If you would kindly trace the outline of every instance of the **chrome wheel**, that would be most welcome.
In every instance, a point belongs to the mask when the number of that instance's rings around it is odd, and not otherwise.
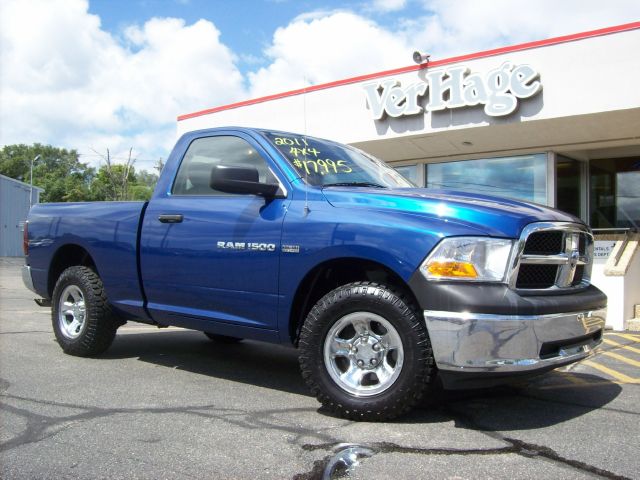
[[[402,369],[404,354],[401,338],[391,323],[381,316],[370,312],[355,312],[340,318],[329,331],[325,339],[323,353],[325,365],[332,379],[340,388],[357,397],[366,397],[380,394],[392,386],[399,376]]]
[[[87,266],[71,266],[63,271],[57,280],[52,297],[52,306],[51,313],[52,325],[57,341],[65,353],[78,356],[89,356],[101,354],[110,346],[114,339],[118,327],[123,323],[121,319],[114,315],[106,295],[102,281],[96,272]]]
[[[61,294],[58,306],[58,323],[62,334],[69,339],[75,339],[80,336],[85,326],[86,311],[84,295],[78,286],[74,285],[68,285]]]

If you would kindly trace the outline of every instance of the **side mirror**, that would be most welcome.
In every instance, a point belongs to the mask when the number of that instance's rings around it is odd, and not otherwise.
[[[236,166],[214,165],[211,172],[210,181],[210,186],[212,189],[228,193],[247,194],[261,195],[267,198],[275,198],[280,192],[279,185],[275,184],[260,183],[258,170],[254,167],[248,166]]]

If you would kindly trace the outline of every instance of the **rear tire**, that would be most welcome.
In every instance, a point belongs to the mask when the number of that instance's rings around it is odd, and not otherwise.
[[[234,337],[216,334],[214,334],[207,332],[203,332],[208,338],[216,343],[225,344],[235,344],[240,342],[244,339],[240,338]]]
[[[52,299],[52,324],[56,339],[65,353],[76,356],[92,356],[100,354],[107,350],[113,341],[118,327],[120,323],[114,318],[104,290],[103,284],[99,276],[90,268],[82,266],[74,266],[66,269],[57,280]]]
[[[302,375],[312,392],[326,409],[339,416],[355,420],[379,421],[391,419],[409,411],[419,402],[435,376],[436,370],[430,342],[422,316],[409,299],[390,287],[369,282],[358,282],[342,286],[325,295],[311,310],[302,327],[299,343],[299,359]]]

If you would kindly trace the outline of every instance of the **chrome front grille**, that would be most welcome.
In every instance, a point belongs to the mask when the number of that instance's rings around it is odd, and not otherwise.
[[[552,255],[562,253],[564,245],[564,233],[561,231],[542,231],[540,232],[533,232],[527,239],[525,244],[524,253],[526,255]]]
[[[523,264],[520,267],[516,284],[516,288],[521,289],[531,288],[538,289],[551,288],[555,283],[558,269],[558,265]]]
[[[589,285],[593,255],[593,237],[586,226],[579,224],[560,222],[541,222],[528,225],[523,231],[518,243],[515,255],[512,261],[509,279],[510,287],[524,293],[538,293],[547,292],[551,290],[566,291],[581,289]]]

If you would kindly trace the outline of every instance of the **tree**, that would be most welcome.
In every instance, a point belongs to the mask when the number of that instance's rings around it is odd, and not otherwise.
[[[132,149],[129,150],[128,158],[124,164],[114,164],[108,148],[105,155],[99,154],[103,158],[104,162],[91,185],[91,196],[92,200],[118,201],[125,200],[146,200],[150,199],[158,179],[158,175],[150,173],[145,170],[136,173],[134,166],[135,160],[132,156]]]
[[[132,167],[128,168],[124,165],[120,164],[113,164],[109,166],[105,165],[100,167],[91,185],[91,200],[102,201],[110,201],[129,200],[129,186],[135,182],[135,172]]]
[[[104,161],[98,172],[87,164],[79,161],[79,156],[76,150],[69,150],[41,144],[26,145],[25,144],[4,146],[0,151],[0,174],[29,183],[31,163],[36,156],[40,155],[33,167],[33,184],[46,190],[41,196],[41,202],[103,201],[108,200],[148,200],[152,194],[158,179],[158,174],[143,170],[137,173],[134,168],[135,160],[130,149],[126,164],[114,164],[109,150],[102,156]],[[154,168],[160,171],[163,166],[162,159],[159,159]]]
[[[130,167],[128,171],[126,165],[118,164],[112,164],[109,168],[105,164],[100,168],[91,185],[91,192],[90,199],[96,201],[139,200],[145,201],[150,199],[158,179],[157,175],[148,172],[144,170],[136,174],[134,167]]]
[[[143,185],[149,187],[153,189],[157,183],[158,179],[158,174],[152,173],[145,170],[141,170],[140,172],[136,173],[136,183],[139,185]]]
[[[69,150],[36,143],[32,145],[21,144],[4,146],[0,151],[0,174],[29,183],[31,163],[36,156],[41,156],[33,165],[33,185],[45,189],[41,197],[41,202],[62,202],[87,200],[89,196],[89,186],[95,174],[95,170],[79,160],[79,156],[76,150]]]
[[[130,193],[130,200],[146,201],[150,199],[153,193],[153,188],[145,185],[136,184],[131,186]]]
[[[152,195],[159,178],[158,174],[152,173],[145,170],[142,170],[136,174],[136,183],[131,188],[131,198],[134,200],[149,200]]]
[[[106,155],[102,155],[94,150],[99,155],[103,158],[104,164],[99,171],[95,182],[100,182],[96,186],[96,191],[105,194],[104,200],[112,200],[116,201],[129,199],[129,186],[135,182],[135,171],[133,167],[135,160],[132,156],[132,149],[131,147],[125,164],[113,164],[109,149],[106,150]]]

